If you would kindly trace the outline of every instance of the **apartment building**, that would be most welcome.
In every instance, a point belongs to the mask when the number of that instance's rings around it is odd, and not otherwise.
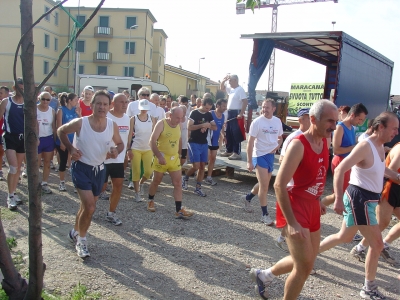
[[[105,8],[101,8],[97,14],[72,45],[74,51],[69,51],[56,71],[47,84],[54,86],[74,86],[76,72],[82,74],[141,77],[151,78],[153,82],[164,83],[164,70],[165,54],[167,35],[162,29],[155,29],[154,25],[157,21],[149,9]],[[37,83],[43,80],[57,61],[60,54],[69,42],[74,31],[89,18],[95,8],[83,7],[65,7],[64,9],[58,8],[38,24],[33,30],[35,50],[34,59],[34,76]],[[0,19],[0,32],[6,42],[0,45],[0,83],[9,85],[12,81],[12,68],[15,51],[21,35],[19,1],[11,0],[2,0],[2,7],[7,7],[7,12]],[[33,5],[33,17],[34,21],[56,4],[53,0],[36,0]],[[21,75],[21,65],[18,61],[17,73]]]

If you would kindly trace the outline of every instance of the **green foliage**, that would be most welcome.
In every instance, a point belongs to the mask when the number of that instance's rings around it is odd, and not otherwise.
[[[58,94],[64,92],[70,93],[73,90],[67,86],[58,86],[53,89],[55,93],[56,92]]]
[[[254,13],[254,8],[258,6],[260,6],[261,2],[261,0],[246,0],[246,8],[250,8]],[[245,2],[243,0],[237,0],[237,3]]]
[[[19,212],[8,210],[10,209],[2,208],[0,209],[1,211],[1,219],[6,220],[11,220],[15,219],[18,213]]]
[[[8,247],[10,250],[15,247],[17,246],[17,242],[15,238],[16,237],[7,237],[6,240]]]
[[[0,300],[8,300],[9,298],[6,294],[4,290],[2,289],[0,289]]]
[[[85,285],[81,285],[80,282],[79,282],[75,288],[73,290],[70,295],[69,299],[74,300],[91,300],[100,299],[101,296],[100,293],[87,294],[87,289]]]

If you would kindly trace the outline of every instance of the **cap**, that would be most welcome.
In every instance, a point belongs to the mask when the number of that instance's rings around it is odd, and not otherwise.
[[[309,110],[311,109],[307,108],[304,108],[300,109],[297,113],[297,117],[300,117],[306,114],[309,115]]]
[[[108,91],[108,92],[112,101],[113,97],[114,99],[115,93],[113,91]]]
[[[94,88],[91,86],[85,86],[83,90],[89,90],[93,92],[94,92]]]
[[[139,103],[138,106],[139,110],[145,110],[149,111],[150,110],[150,106],[149,102],[150,104],[149,100],[145,99],[141,99],[140,101],[139,99]]]
[[[24,83],[23,84],[23,79],[20,77],[18,77],[16,81],[16,85],[17,84],[23,85]]]

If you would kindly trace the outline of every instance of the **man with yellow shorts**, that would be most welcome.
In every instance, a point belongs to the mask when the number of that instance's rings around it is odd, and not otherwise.
[[[153,179],[149,189],[149,194],[148,199],[147,210],[151,212],[155,212],[154,197],[158,187],[162,180],[164,173],[168,172],[171,178],[174,188],[173,195],[175,200],[176,210],[175,217],[181,219],[189,219],[193,214],[193,212],[186,211],[182,206],[181,166],[179,154],[181,149],[181,133],[180,124],[183,117],[184,117],[182,108],[177,107],[173,107],[168,118],[158,121],[154,129],[150,139],[150,146],[154,155],[152,166],[154,171]]]

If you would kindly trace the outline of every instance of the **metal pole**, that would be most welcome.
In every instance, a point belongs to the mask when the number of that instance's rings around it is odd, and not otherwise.
[[[129,29],[129,35],[128,52],[128,67],[127,74],[128,76],[126,77],[131,77],[129,76],[130,72],[130,60],[131,44],[131,29],[135,28],[135,29],[139,26],[137,25],[132,25]]]
[[[200,63],[202,59],[205,59],[205,57],[201,58],[199,58],[199,68],[198,75],[199,79],[198,80],[198,89],[199,95],[198,95],[200,98],[200,91],[201,93],[200,88]]]

